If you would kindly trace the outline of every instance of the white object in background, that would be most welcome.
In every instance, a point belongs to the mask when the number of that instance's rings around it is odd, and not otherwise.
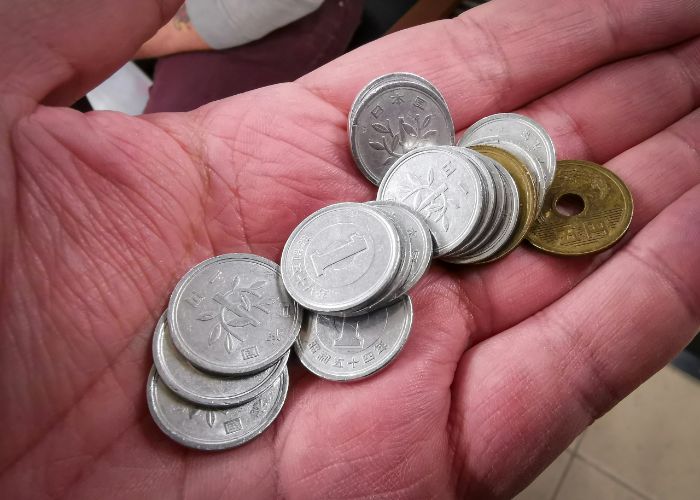
[[[133,62],[129,61],[117,71],[86,95],[93,109],[98,110],[109,110],[122,112],[129,115],[138,115],[143,113],[149,97],[149,89],[152,84],[151,79]]]
[[[186,0],[185,4],[188,17],[197,32],[210,47],[220,50],[237,46],[256,40],[281,27],[291,23],[305,16],[318,9],[324,0],[265,0],[261,1],[241,0]]]

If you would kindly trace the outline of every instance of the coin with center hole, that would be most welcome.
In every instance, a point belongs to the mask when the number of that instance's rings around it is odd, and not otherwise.
[[[591,162],[579,160],[567,160],[558,162],[556,177],[545,199],[545,207],[526,237],[534,246],[546,252],[558,255],[585,255],[600,252],[610,247],[620,240],[629,228],[633,214],[633,202],[631,194],[624,182],[612,172],[604,167]],[[569,215],[559,212],[557,204],[563,197],[572,195],[579,198],[583,205],[580,213]]]

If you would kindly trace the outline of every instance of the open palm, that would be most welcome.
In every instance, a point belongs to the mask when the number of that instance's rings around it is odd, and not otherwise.
[[[446,497],[505,498],[520,489],[562,451],[579,432],[667,362],[689,341],[700,319],[700,8],[698,1],[496,1],[456,19],[401,32],[364,47],[299,80],[237,96],[190,113],[131,117],[103,112],[84,114],[51,105],[70,102],[128,57],[177,7],[178,1],[108,0],[33,1],[0,6],[2,20],[0,185],[1,333],[0,489],[10,498],[204,497]],[[346,115],[355,93],[373,77],[392,71],[412,71],[428,78],[444,93],[459,130],[487,114],[519,109],[541,122],[553,136],[560,158],[583,158],[605,163],[626,181],[636,200],[630,239],[603,258],[560,259],[523,247],[498,263],[482,267],[456,267],[436,263],[413,292],[415,320],[411,338],[393,365],[373,378],[350,384],[324,382],[295,365],[288,400],[277,422],[255,441],[233,451],[206,453],[183,449],[160,433],[146,411],[144,390],[153,328],[177,279],[192,265],[217,253],[252,252],[278,261],[287,235],[305,215],[332,202],[370,200],[376,192],[354,167],[347,144]]]

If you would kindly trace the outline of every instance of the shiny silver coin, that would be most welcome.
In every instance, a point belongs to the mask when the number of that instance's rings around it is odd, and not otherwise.
[[[433,90],[415,81],[398,81],[390,80],[365,93],[352,113],[349,134],[352,154],[359,168],[370,181],[378,185],[389,168],[404,154],[417,148],[430,145],[454,145],[454,125],[444,100],[436,96]]]
[[[432,259],[433,249],[433,242],[431,233],[423,218],[407,206],[396,202],[383,200],[370,202],[367,204],[381,207],[396,224],[401,226],[408,236],[410,252],[409,258],[410,270],[408,277],[401,286],[400,294],[405,294],[418,282],[428,269]]]
[[[475,246],[485,239],[487,233],[491,231],[494,221],[497,217],[496,209],[498,204],[496,184],[493,173],[491,171],[492,167],[488,160],[474,152],[462,147],[453,147],[451,150],[465,157],[469,162],[475,166],[478,173],[485,188],[484,193],[484,207],[483,212],[474,232],[467,238],[455,249],[446,255],[450,255],[461,252],[466,248]],[[498,182],[501,182],[499,177]]]
[[[430,230],[435,242],[434,252],[437,257],[444,255],[454,250],[470,237],[477,228],[485,203],[485,187],[476,166],[469,162],[466,157],[453,151],[448,147],[426,147],[408,153],[395,163],[384,178],[380,186],[377,199],[394,201],[407,205],[423,217]]]
[[[167,313],[167,319],[172,335],[172,339],[179,352],[194,365],[206,371],[228,375],[249,375],[265,369],[279,361],[290,348],[296,338],[301,324],[302,310],[286,291],[277,264],[261,257],[247,254],[225,254],[204,261],[191,269],[177,284],[171,297]]]
[[[445,107],[447,107],[445,99],[434,85],[428,80],[420,76],[413,73],[403,72],[395,72],[380,76],[369,82],[357,95],[351,106],[351,110],[348,116],[348,131],[350,132],[356,114],[360,104],[368,94],[372,93],[386,84],[398,82],[405,83],[414,83],[419,85],[432,94],[435,99],[443,102]]]
[[[484,220],[482,229],[477,238],[473,238],[468,242],[450,254],[450,256],[463,255],[473,252],[487,245],[494,237],[498,231],[502,221],[505,216],[504,211],[506,207],[506,202],[505,183],[499,170],[499,165],[491,159],[485,156],[467,149],[457,147],[463,152],[472,153],[479,158],[486,168],[493,184],[495,189],[494,204],[491,216],[488,220]]]
[[[370,202],[365,204],[374,209],[378,210],[390,220],[396,229],[399,237],[401,255],[400,260],[399,269],[391,284],[385,292],[383,292],[374,305],[381,303],[382,301],[389,300],[396,295],[410,275],[411,269],[411,241],[410,236],[401,222],[396,216],[395,211],[387,210],[381,206],[374,205]]]
[[[460,146],[469,146],[477,144],[491,144],[496,145],[501,142],[514,142],[536,157],[538,164],[538,171],[542,172],[545,180],[545,191],[550,187],[556,172],[556,155],[555,148],[550,136],[542,126],[532,119],[525,116],[513,113],[501,113],[485,117],[472,125],[466,130],[459,143]]]
[[[281,374],[267,389],[254,399],[240,406],[216,409],[196,405],[180,398],[165,385],[155,369],[152,369],[147,382],[147,399],[150,413],[157,425],[168,437],[187,447],[202,450],[220,450],[239,446],[253,439],[262,433],[277,417],[285,401],[288,388],[288,375],[286,367]]]
[[[285,353],[274,365],[260,372],[249,376],[236,378],[212,374],[198,369],[188,362],[176,348],[174,344],[164,314],[158,322],[154,334],[152,348],[155,367],[164,383],[180,397],[196,404],[215,407],[222,407],[242,404],[255,398],[277,379],[286,366],[289,356],[289,352]]]
[[[515,230],[520,209],[519,196],[516,184],[511,176],[504,168],[499,166],[499,170],[506,185],[505,193],[506,195],[506,206],[503,213],[503,217],[498,226],[498,230],[495,236],[484,246],[470,252],[447,259],[448,262],[462,264],[467,264],[476,263],[487,260],[497,253],[509,240]]]
[[[299,338],[295,344],[294,348],[297,355],[306,368],[320,377],[331,380],[344,381],[356,380],[371,375],[385,367],[394,359],[405,343],[410,332],[413,315],[411,299],[405,295],[401,300],[386,308],[379,309],[362,316],[350,318],[339,318],[312,313],[308,315]]]
[[[327,313],[336,313],[346,311],[375,300],[391,284],[399,269],[401,253],[399,236],[392,222],[378,211],[358,203],[340,203],[323,208],[303,220],[291,234],[283,250],[281,266],[284,283],[291,296],[307,309]]]
[[[538,201],[538,212],[543,207],[544,199],[548,187],[546,183],[546,179],[543,177],[539,162],[534,155],[520,146],[514,143],[503,141],[493,145],[510,153],[520,160],[525,165],[534,181],[535,189]]]
[[[429,230],[421,217],[413,212],[407,207],[396,202],[384,201],[373,201],[365,204],[383,212],[394,224],[399,234],[402,248],[402,257],[401,270],[387,290],[381,293],[378,298],[369,303],[345,312],[341,316],[350,317],[363,315],[372,311],[386,307],[401,299],[420,278],[425,273],[432,257],[432,237]]]

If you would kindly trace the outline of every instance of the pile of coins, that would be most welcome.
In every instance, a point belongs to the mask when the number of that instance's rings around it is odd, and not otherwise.
[[[435,255],[452,263],[473,263],[490,259],[510,241],[516,227],[520,210],[520,194],[513,178],[501,164],[488,156],[465,148],[450,146],[422,147],[409,153],[400,159],[385,176],[379,188],[378,199],[396,201],[408,205],[426,221],[436,242]],[[517,173],[521,173],[518,161],[511,157],[508,164]]]
[[[398,203],[378,201],[366,203],[340,203],[323,208],[303,220],[290,236],[282,252],[281,271],[284,283],[290,296],[310,312],[294,347],[299,359],[313,373],[331,380],[353,380],[367,376],[386,366],[394,358],[406,341],[412,324],[412,304],[406,293],[416,284],[428,269],[433,253],[432,237],[426,224],[415,212]]]
[[[347,121],[352,154],[360,171],[379,188],[376,202],[333,204],[308,216],[294,230],[284,246],[280,266],[259,256],[232,253],[208,259],[191,269],[176,286],[166,312],[159,321],[153,339],[154,368],[149,377],[147,392],[150,412],[159,427],[176,442],[199,449],[222,449],[240,445],[259,435],[279,414],[288,390],[287,363],[291,346],[306,369],[327,380],[350,381],[373,375],[395,359],[410,335],[414,311],[408,293],[427,271],[433,257],[457,264],[485,263],[504,257],[526,238],[537,248],[559,255],[582,255],[607,249],[623,236],[631,221],[633,206],[630,192],[619,178],[600,165],[578,160],[557,161],[553,142],[542,126],[524,116],[507,112],[486,117],[468,128],[456,146],[453,122],[443,96],[428,80],[409,73],[394,73],[374,79],[357,95]],[[582,205],[577,213],[561,213],[559,202],[574,195]]]
[[[515,113],[500,113],[482,118],[467,129],[456,147],[454,143],[454,127],[444,98],[428,80],[406,73],[397,73],[376,78],[360,91],[351,108],[348,124],[349,140],[354,159],[360,171],[373,183],[379,185],[378,200],[393,201],[406,205],[425,220],[435,241],[435,256],[450,263],[469,264],[490,262],[504,257],[526,238],[538,249],[558,255],[581,255],[603,251],[619,241],[629,227],[633,210],[632,199],[628,189],[620,179],[602,166],[579,160],[557,161],[553,142],[544,128],[532,119]],[[573,196],[583,205],[578,213],[561,213],[559,202]]]
[[[302,310],[288,295],[282,282],[278,264],[258,256],[245,254],[225,254],[207,260],[192,268],[176,285],[166,311],[158,322],[153,338],[154,367],[151,371],[147,385],[147,397],[150,413],[161,430],[172,439],[188,447],[205,450],[223,449],[238,446],[256,437],[276,419],[286,398],[289,382],[287,367],[290,349],[297,337],[302,321]]]

